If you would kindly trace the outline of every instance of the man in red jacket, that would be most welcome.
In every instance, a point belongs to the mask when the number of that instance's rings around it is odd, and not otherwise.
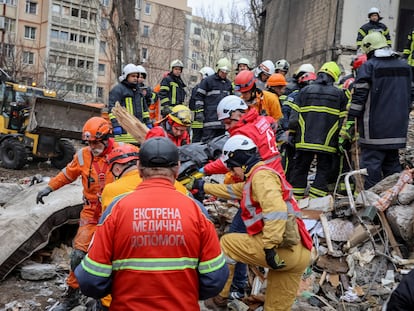
[[[223,287],[228,276],[228,269],[225,262],[214,226],[202,213],[199,207],[192,199],[177,191],[173,185],[179,170],[179,158],[178,149],[167,137],[158,137],[147,140],[142,144],[139,154],[139,173],[143,180],[136,190],[110,205],[103,215],[87,255],[75,270],[82,292],[89,297],[100,298],[111,292],[112,296],[111,310],[138,310],[142,311],[159,310],[199,310],[198,300],[215,296]]]

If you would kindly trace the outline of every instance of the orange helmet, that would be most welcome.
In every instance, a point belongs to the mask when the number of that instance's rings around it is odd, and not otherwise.
[[[82,132],[82,139],[86,141],[91,141],[108,139],[112,131],[111,132],[111,127],[107,120],[101,117],[92,117],[85,123]]]
[[[133,161],[137,161],[139,158],[139,150],[136,146],[129,144],[126,143],[119,146],[115,148],[107,155],[106,159],[109,165],[109,170],[111,170],[114,163],[124,164]]]
[[[272,74],[268,79],[266,83],[268,87],[275,86],[286,86],[287,84],[287,82],[284,75],[279,73],[274,73],[276,74]]]
[[[256,79],[253,72],[248,70],[243,70],[237,74],[234,81],[235,85],[235,91],[246,92],[250,91],[253,87],[255,84]]]

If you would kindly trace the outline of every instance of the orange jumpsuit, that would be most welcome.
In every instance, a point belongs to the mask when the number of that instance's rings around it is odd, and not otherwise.
[[[112,182],[114,179],[112,174],[108,169],[108,165],[106,159],[106,155],[119,145],[111,137],[104,151],[100,156],[94,157],[91,152],[89,147],[85,147],[81,149],[75,154],[73,159],[58,175],[51,179],[48,185],[54,191],[62,187],[75,181],[80,175],[82,179],[84,205],[80,215],[79,227],[76,235],[73,241],[73,248],[80,250],[86,253],[88,249],[89,244],[94,233],[101,214],[100,194],[101,194],[105,184]],[[72,270],[67,278],[67,284],[74,289],[80,287]]]

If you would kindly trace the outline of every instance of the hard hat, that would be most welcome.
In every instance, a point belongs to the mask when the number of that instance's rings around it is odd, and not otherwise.
[[[174,67],[177,67],[184,68],[184,66],[181,60],[177,59],[173,60],[170,64],[170,70],[172,71]]]
[[[235,110],[245,111],[248,109],[248,105],[239,97],[234,95],[229,95],[225,97],[218,103],[217,110],[218,120],[222,120],[231,117],[232,112],[237,111]]]
[[[287,82],[284,75],[279,73],[274,73],[276,74],[272,74],[266,82],[266,84],[268,87],[275,86],[286,86],[287,84]]]
[[[173,107],[171,113],[168,115],[169,119],[178,124],[184,126],[190,126],[192,121],[190,109],[187,106],[180,104]]]
[[[375,50],[382,48],[389,46],[388,45],[386,38],[379,32],[371,32],[363,38],[361,48],[364,53],[367,54]]]
[[[304,74],[299,77],[298,82],[300,84],[310,81],[312,81],[316,80],[317,77],[315,73],[313,72],[305,72]]]
[[[101,117],[93,117],[91,118],[85,122],[82,132],[82,139],[85,141],[90,141],[103,140],[108,139],[110,134],[111,134],[111,127],[108,121]]]
[[[136,161],[139,159],[139,148],[131,144],[126,143],[121,145],[120,145],[112,150],[106,157],[106,159],[109,165],[109,170],[111,170],[113,165],[116,163],[123,164],[125,164],[129,162]]]
[[[365,54],[360,54],[353,59],[351,63],[352,69],[354,70],[358,69],[361,65],[367,61],[367,55]]]
[[[262,73],[262,72],[268,75],[273,75],[271,74],[275,73],[275,67],[272,61],[270,60],[264,60],[258,67],[258,74]]]
[[[137,68],[138,71],[136,71],[144,76],[144,80],[146,78],[147,74],[146,70],[145,69],[142,65],[138,65]]]
[[[231,71],[231,65],[230,61],[226,58],[220,58],[216,64],[216,72],[218,72],[220,70],[227,73]]]
[[[128,75],[134,73],[138,73],[138,69],[137,66],[131,63],[126,65],[125,65],[123,69],[122,74],[119,78],[119,82],[120,80],[121,82],[127,79]]]
[[[255,84],[256,79],[253,72],[248,70],[243,70],[237,74],[234,81],[235,86],[234,89],[236,91],[243,92],[247,92],[251,90]]]
[[[246,65],[250,68],[250,62],[247,58],[243,58],[243,57],[237,60],[237,66],[241,64],[245,64]]]
[[[378,8],[374,7],[373,7],[369,9],[368,13],[368,17],[369,19],[372,14],[378,14],[376,15],[380,16],[380,10]]]
[[[329,75],[333,78],[335,82],[338,80],[340,75],[341,75],[341,71],[339,67],[336,62],[332,61],[324,63],[318,72],[320,73],[321,72],[327,73]]]
[[[279,59],[281,60],[276,61],[275,66],[275,70],[281,70],[287,72],[289,71],[290,65],[287,60],[283,59]]]
[[[313,65],[308,63],[304,64],[303,64],[296,70],[295,75],[296,76],[300,75],[304,73],[309,72],[315,73],[315,69]]]
[[[210,67],[204,67],[200,69],[199,73],[201,73],[203,78],[203,79],[209,76],[214,74],[215,73],[213,69]]]
[[[242,135],[234,135],[229,138],[226,142],[223,147],[223,161],[228,168],[237,167],[241,167],[245,165],[252,156],[257,156],[257,147],[253,141],[249,137]]]
[[[140,150],[139,155],[140,163],[140,167],[173,167],[178,165],[179,161],[179,154],[178,149],[174,143],[168,138],[164,137],[155,137],[147,140],[142,144]]]

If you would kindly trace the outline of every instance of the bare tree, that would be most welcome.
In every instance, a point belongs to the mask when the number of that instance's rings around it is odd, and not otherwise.
[[[24,58],[26,52],[30,51],[30,48],[25,47],[20,40],[15,39],[9,35],[7,39],[7,43],[2,43],[2,52],[1,63],[0,67],[4,70],[10,75],[13,80],[17,81],[21,81],[25,74],[29,74],[29,77],[34,73],[30,72],[31,65]]]
[[[250,10],[246,14],[253,32],[257,33],[256,48],[257,52],[258,50],[256,61],[258,65],[262,60],[262,52],[259,48],[259,42],[263,42],[264,38],[265,16],[266,16],[264,6],[263,0],[249,0],[249,4]]]

